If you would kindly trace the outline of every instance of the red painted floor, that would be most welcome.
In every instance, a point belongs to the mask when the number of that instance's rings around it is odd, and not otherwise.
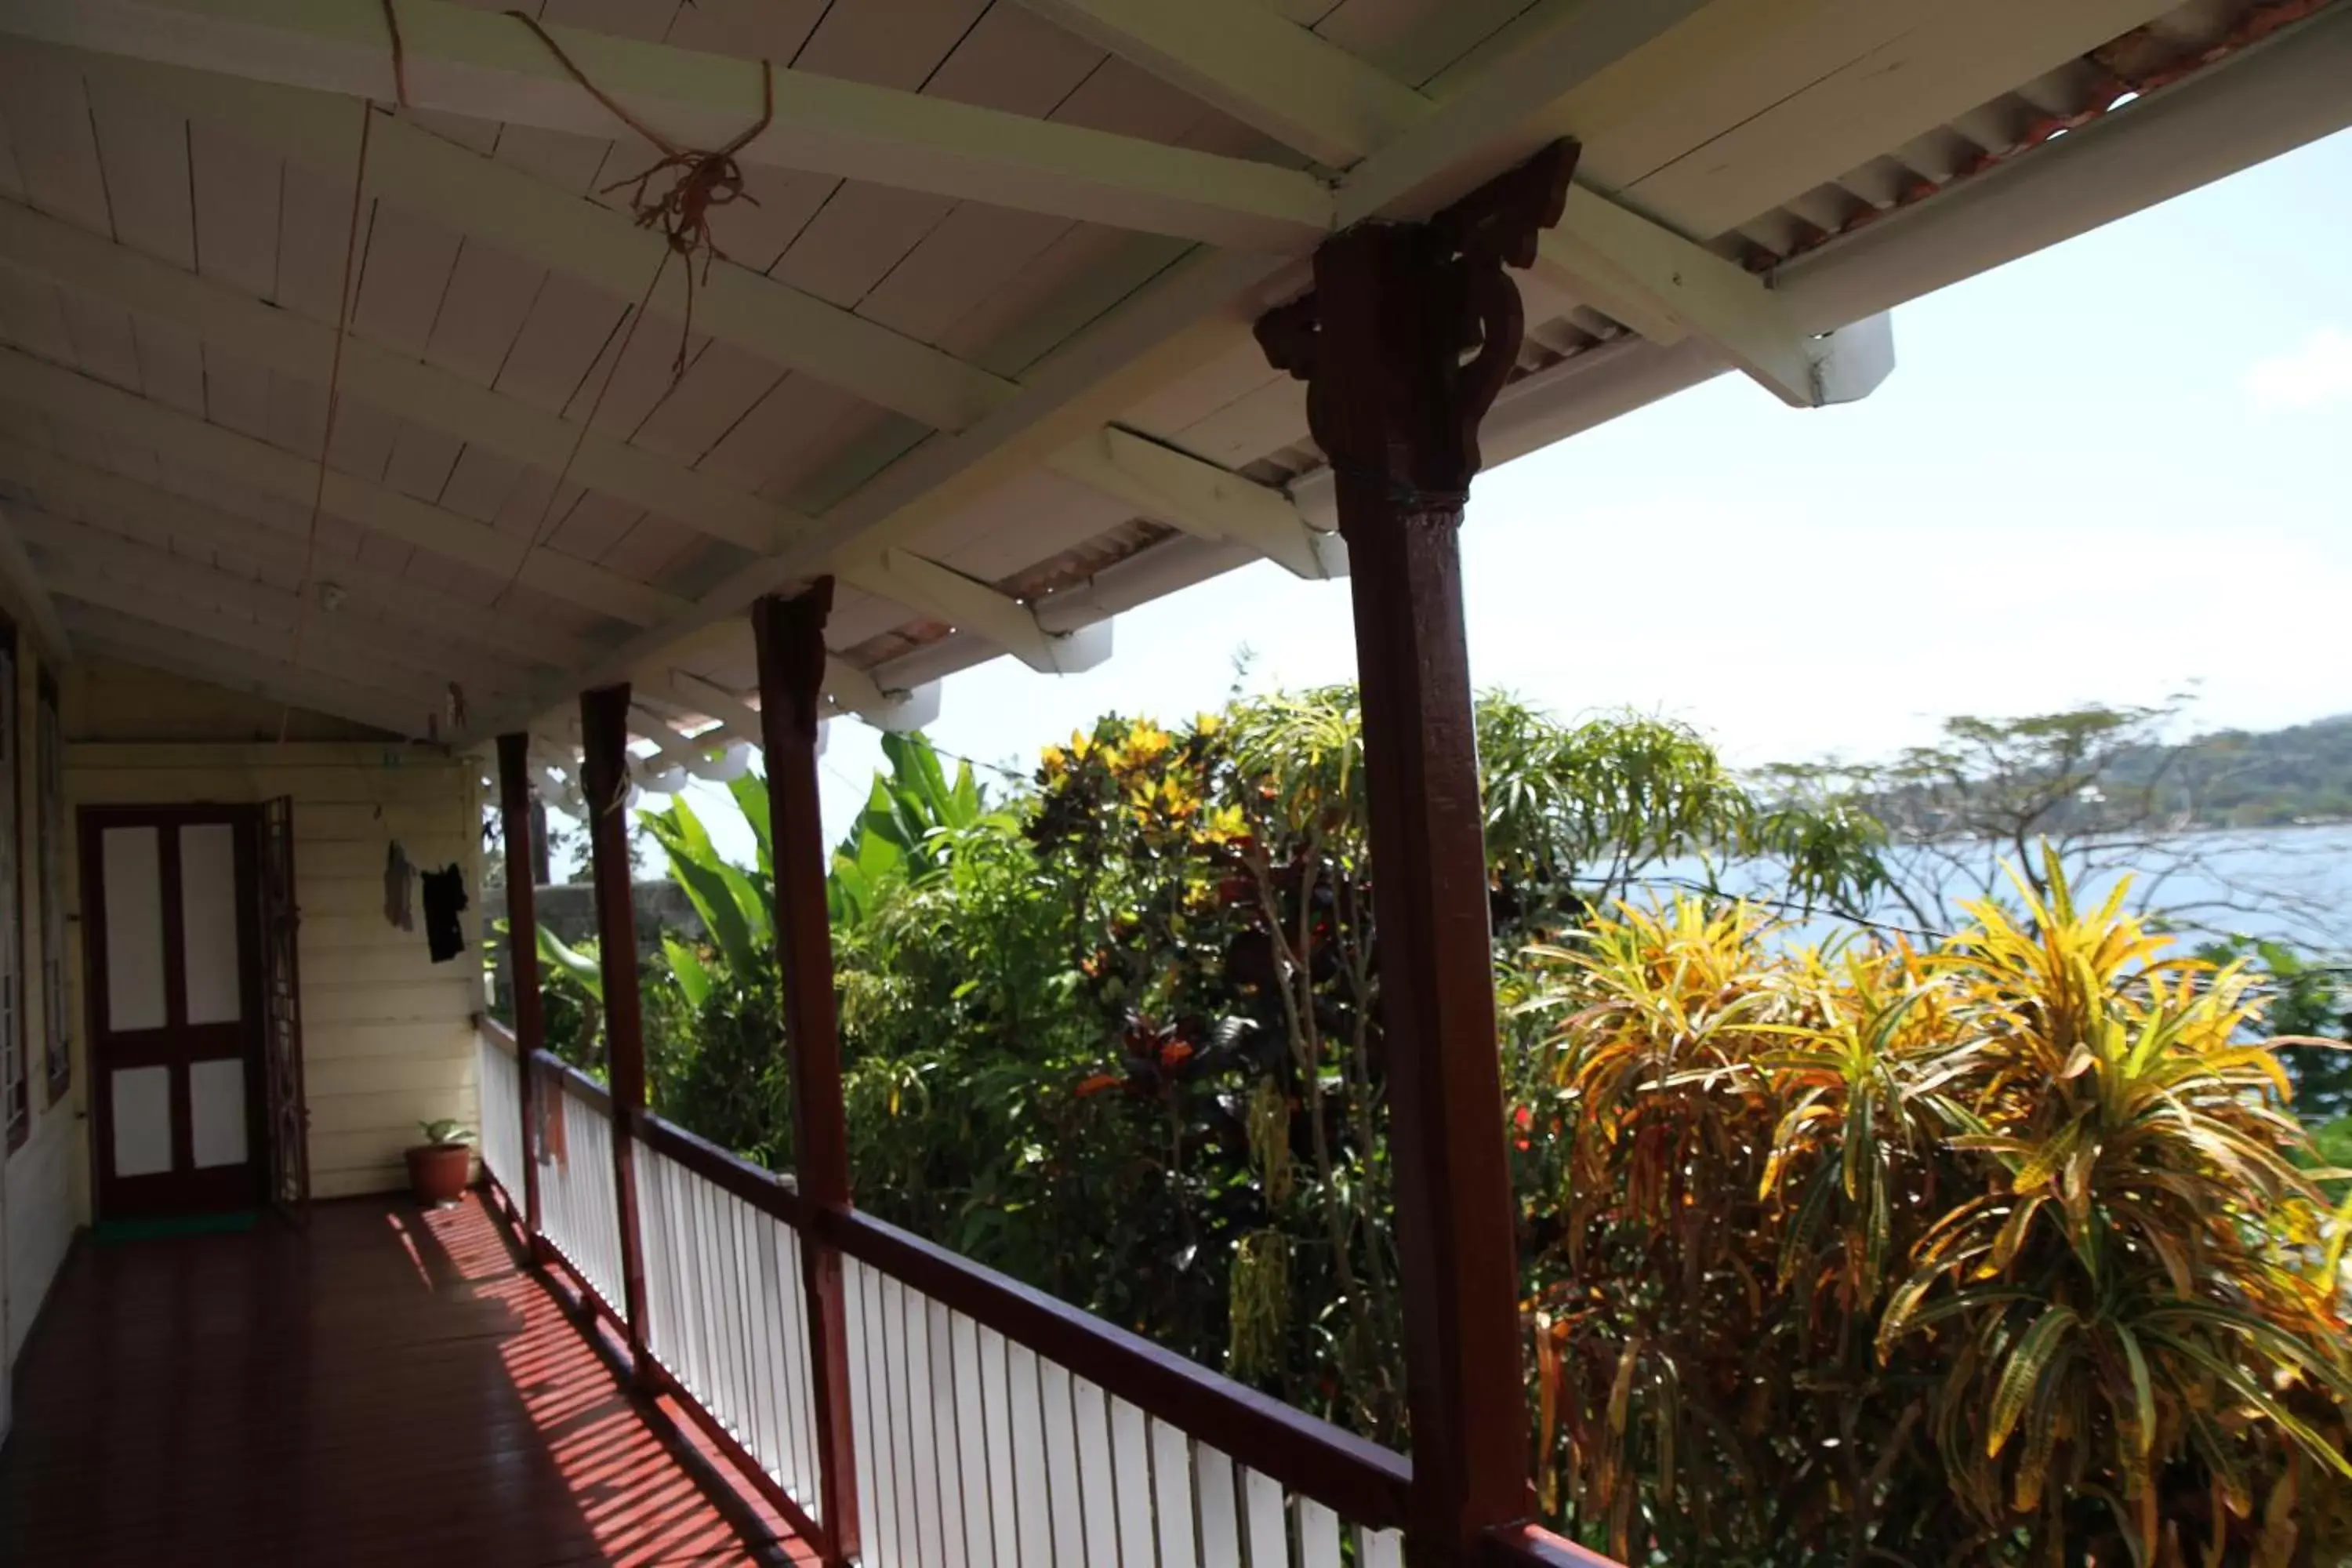
[[[82,1246],[59,1281],[19,1369],[15,1430],[0,1458],[0,1564],[19,1568],[230,1564],[649,1568],[782,1561],[774,1548],[755,1555],[691,1480],[543,1286],[519,1269],[502,1232],[472,1197],[459,1207],[428,1214],[404,1200],[320,1205],[306,1237],[268,1220],[252,1234]]]

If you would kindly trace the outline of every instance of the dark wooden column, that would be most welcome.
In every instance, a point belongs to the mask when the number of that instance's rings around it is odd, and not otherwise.
[[[1532,262],[1537,232],[1559,219],[1575,153],[1561,142],[1424,225],[1362,226],[1331,237],[1315,254],[1313,293],[1262,320],[1257,333],[1272,362],[1308,383],[1311,428],[1334,468],[1340,528],[1349,546],[1363,725],[1413,1468],[1407,1559],[1418,1566],[1473,1563],[1486,1531],[1528,1515],[1528,1415],[1512,1200],[1506,1155],[1473,698],[1466,657],[1457,535],[1478,458],[1476,427],[1513,366],[1522,336],[1518,293],[1502,266]]]
[[[624,1313],[639,1384],[649,1384],[643,1255],[634,1158],[634,1115],[647,1100],[627,820],[626,728],[631,689],[625,683],[582,694],[583,785],[587,805],[604,1010],[616,1208],[623,1266]]]
[[[536,1258],[542,1226],[538,1170],[540,1110],[532,1068],[533,1057],[543,1046],[543,1012],[537,957],[534,868],[538,858],[533,829],[541,819],[533,802],[528,772],[528,733],[509,733],[498,737],[502,832],[505,847],[510,982],[513,990],[523,1190],[519,1195],[524,1206],[526,1242]]]
[[[814,1211],[848,1208],[851,1196],[827,894],[828,850],[821,822],[817,745],[820,700],[826,651],[823,635],[832,603],[834,581],[826,576],[795,597],[763,596],[753,607],[764,756],[770,804],[778,948],[783,980],[783,1012],[791,1089],[795,1173],[801,1195]],[[846,1563],[858,1553],[859,1541],[842,1259],[814,1226],[800,1236],[811,1345],[812,1382],[820,1463],[819,1510],[827,1564]]]

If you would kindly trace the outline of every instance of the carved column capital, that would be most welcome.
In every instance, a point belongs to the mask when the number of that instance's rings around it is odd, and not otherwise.
[[[1524,335],[1518,291],[1504,268],[1532,264],[1540,231],[1559,220],[1578,155],[1574,142],[1558,142],[1421,225],[1363,225],[1334,237],[1317,250],[1314,290],[1264,315],[1255,331],[1270,364],[1307,384],[1310,429],[1344,488],[1369,487],[1391,518],[1455,521],[1480,462],[1477,427],[1508,378]],[[1351,508],[1341,508],[1344,532]]]

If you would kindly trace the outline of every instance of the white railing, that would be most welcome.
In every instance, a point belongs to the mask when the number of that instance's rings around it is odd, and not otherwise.
[[[1064,1364],[1051,1333],[1013,1339],[855,1257],[845,1261],[851,1412],[863,1552],[866,1568],[1011,1568],[1026,1563],[1156,1564],[1158,1568],[1400,1568],[1400,1532],[1349,1525],[1339,1513]]]
[[[730,1183],[724,1186],[657,1147],[656,1140],[688,1159],[695,1152],[677,1131],[656,1123],[638,1144],[636,1173],[643,1236],[647,1349],[677,1382],[804,1513],[819,1516],[819,1465],[801,1246],[797,1233],[786,1221],[730,1187],[757,1183],[782,1186],[711,1149],[696,1164],[725,1160]]]
[[[843,1506],[856,1508],[862,1568],[1023,1568],[1031,1563],[1166,1568],[1401,1568],[1406,1461],[1031,1289],[854,1210],[807,1207],[791,1184],[639,1110],[631,1116],[643,1321],[627,1326],[610,1096],[590,1079],[541,1053],[531,1074],[549,1108],[536,1168],[541,1235],[641,1344],[646,1367],[798,1528],[824,1532],[826,1437],[814,1393],[807,1247],[838,1257],[845,1384],[835,1397],[849,1445]],[[519,1060],[487,1025],[480,1054],[485,1166],[517,1204],[523,1164]]]
[[[561,1088],[547,1113],[561,1120],[561,1135],[551,1126],[537,1170],[543,1236],[616,1316],[625,1312],[623,1257],[615,1190],[609,1097],[603,1089],[574,1070],[554,1070],[542,1057],[538,1070],[542,1094],[551,1090],[544,1079],[553,1076]]]
[[[483,1164],[492,1178],[509,1194],[520,1195],[524,1190],[519,1066],[512,1039],[496,1022],[485,1019],[477,1026],[479,1113],[478,1147]]]

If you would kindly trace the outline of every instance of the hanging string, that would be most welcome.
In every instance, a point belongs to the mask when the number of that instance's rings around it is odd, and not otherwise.
[[[304,562],[298,585],[297,617],[291,638],[289,663],[299,670],[315,583],[317,544],[329,459],[340,406],[340,374],[354,302],[352,296],[358,250],[360,218],[365,198],[372,125],[376,112],[373,99],[362,100],[361,131],[342,268],[335,337],[331,352],[324,426],[307,529]],[[290,721],[289,703],[281,712],[278,742],[285,743]]]
[[[382,7],[390,38],[392,68],[394,80],[396,102],[403,108],[409,108],[409,98],[405,75],[404,47],[394,6],[394,0],[382,0]]]
[[[521,11],[509,11],[542,45],[573,80],[617,120],[658,150],[661,157],[640,174],[603,187],[602,195],[631,187],[630,205],[638,226],[660,232],[665,242],[657,262],[610,359],[583,421],[575,427],[567,454],[532,528],[530,540],[491,605],[502,605],[548,535],[555,500],[562,490],[672,257],[680,258],[687,281],[685,319],[668,384],[655,403],[656,409],[677,387],[685,374],[697,286],[694,256],[702,253],[704,281],[713,258],[725,258],[709,228],[709,209],[740,200],[756,203],[743,189],[743,176],[734,155],[769,126],[772,117],[772,66],[762,59],[762,113],[758,121],[720,149],[704,151],[684,148],[645,123],[593,81],[536,19]],[[672,172],[676,177],[657,197],[651,194],[654,181]]]
[[[707,284],[712,261],[728,258],[710,230],[710,209],[740,202],[759,205],[747,191],[737,154],[771,125],[773,109],[772,62],[762,58],[762,109],[759,119],[722,147],[708,151],[683,147],[644,122],[592,80],[535,18],[517,9],[509,14],[531,31],[572,79],[627,128],[658,150],[661,156],[643,171],[601,188],[604,195],[626,188],[636,226],[661,233],[668,250],[686,262],[686,313],[673,370],[673,385],[685,373],[698,285],[693,262],[698,250],[702,256],[701,282]],[[658,195],[652,194],[653,184],[666,175],[673,177]]]

